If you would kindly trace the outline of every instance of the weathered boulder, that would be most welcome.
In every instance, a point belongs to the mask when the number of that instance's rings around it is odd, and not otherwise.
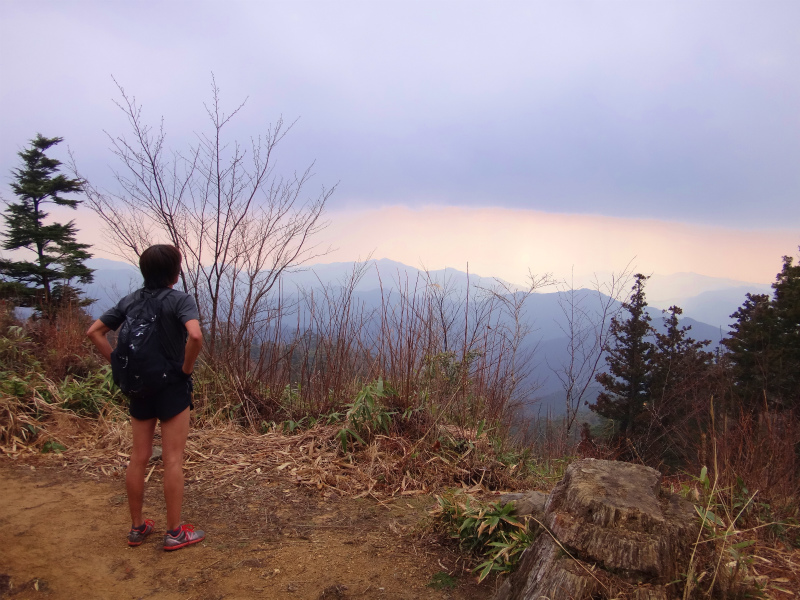
[[[678,595],[677,589],[667,587],[668,583],[679,579],[679,574],[686,571],[691,547],[696,538],[698,525],[692,505],[679,497],[661,490],[661,474],[654,469],[629,463],[584,459],[569,466],[562,481],[553,489],[545,506],[543,522],[548,531],[541,531],[532,545],[524,552],[518,569],[497,592],[494,600],[518,600],[611,598],[624,588],[638,600],[666,600]]]
[[[531,491],[522,493],[510,493],[501,495],[499,501],[500,506],[504,506],[511,501],[514,507],[512,513],[517,517],[521,519],[525,517],[533,517],[539,521],[543,520],[545,506],[548,498],[548,494],[538,491]]]

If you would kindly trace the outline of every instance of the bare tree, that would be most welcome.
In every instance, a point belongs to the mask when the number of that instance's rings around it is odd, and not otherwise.
[[[518,403],[529,398],[539,382],[530,382],[526,388],[520,389],[520,384],[529,379],[534,357],[538,344],[524,344],[532,330],[531,321],[526,317],[527,309],[526,304],[532,294],[541,292],[543,288],[549,287],[555,283],[551,274],[537,275],[530,271],[526,288],[518,289],[498,279],[494,288],[485,290],[500,304],[500,319],[493,325],[497,330],[497,334],[503,342],[502,349],[505,356],[505,374],[507,381],[505,386],[507,397],[505,404],[512,409],[516,409]]]
[[[612,273],[609,282],[601,282],[596,277],[592,283],[592,289],[575,289],[574,282],[567,285],[564,281],[560,290],[558,302],[565,319],[564,324],[559,326],[567,338],[567,360],[562,364],[551,368],[559,380],[565,395],[565,405],[566,413],[565,422],[567,434],[571,431],[581,406],[585,400],[600,368],[601,359],[610,334],[609,330],[611,318],[619,309],[626,293],[630,276],[630,264],[618,274]]]
[[[236,141],[226,142],[226,128],[243,107],[244,102],[227,114],[220,105],[220,92],[212,76],[211,104],[205,105],[210,127],[185,151],[167,151],[163,121],[156,130],[145,123],[139,103],[117,83],[122,100],[117,103],[131,126],[131,136],[108,136],[120,165],[115,175],[120,188],[112,193],[87,185],[89,204],[107,225],[106,236],[117,253],[135,264],[141,252],[152,243],[167,242],[179,247],[183,255],[182,283],[185,291],[194,295],[201,312],[201,322],[208,333],[207,358],[235,366],[244,375],[259,352],[251,346],[268,322],[276,317],[272,293],[283,272],[325,253],[312,244],[311,237],[325,227],[321,214],[336,186],[305,195],[312,175],[311,168],[284,178],[274,172],[274,151],[292,127],[280,119],[261,136],[252,138],[247,148]]]

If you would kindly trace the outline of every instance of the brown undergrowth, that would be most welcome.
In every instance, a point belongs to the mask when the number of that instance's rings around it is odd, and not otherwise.
[[[208,398],[201,374],[194,426],[187,443],[186,476],[193,485],[210,490],[238,489],[260,481],[281,480],[320,497],[370,498],[381,504],[393,498],[440,494],[457,487],[474,495],[497,490],[550,489],[570,460],[565,444],[554,444],[547,461],[515,449],[500,428],[494,433],[485,419],[452,418],[446,408],[473,397],[466,393],[470,380],[457,377],[451,382],[439,374],[435,388],[444,404],[422,402],[410,407],[396,403],[397,395],[378,379],[368,384],[353,384],[352,404],[333,406],[335,412],[312,418],[287,412],[288,420],[276,423],[241,418],[242,403],[216,402]],[[669,484],[697,503],[703,528],[687,579],[696,597],[727,598],[751,597],[790,598],[800,593],[800,550],[797,546],[796,424],[781,417],[743,418],[738,423],[714,422],[712,408],[711,426],[698,442],[700,457],[707,459],[708,469],[698,477],[668,478]],[[10,319],[0,318],[7,334],[0,336],[0,455],[22,462],[34,461],[43,453],[55,455],[64,466],[97,478],[119,476],[126,467],[131,446],[131,428],[120,397],[107,372],[76,338],[80,322],[47,333],[48,323],[41,324],[42,336]],[[593,450],[579,447],[581,454],[608,458],[613,449],[594,443]],[[49,338],[59,351],[43,355]],[[154,462],[148,477],[158,477],[159,462]],[[293,388],[286,391],[288,407],[295,401]],[[455,426],[471,421],[476,427]],[[453,411],[463,418],[469,411]]]
[[[402,437],[377,435],[367,444],[344,453],[338,435],[342,424],[321,425],[289,434],[277,430],[256,434],[232,425],[202,423],[192,431],[187,442],[186,477],[197,489],[232,490],[277,478],[323,497],[371,498],[379,504],[401,497],[439,494],[456,487],[477,498],[491,491],[550,487],[553,483],[530,474],[521,477],[519,464],[508,465],[492,457],[492,449],[486,437],[476,438],[475,433],[445,426],[439,428],[434,443],[423,445]],[[696,501],[704,526],[697,543],[689,579],[693,581],[691,598],[793,598],[800,590],[800,551],[786,538],[785,523],[770,520],[770,516],[759,514],[768,506],[713,484],[704,472],[699,478],[669,477],[664,484]],[[0,395],[0,453],[19,462],[35,461],[43,452],[58,454],[58,463],[94,478],[120,476],[125,470],[131,446],[131,427],[123,410],[110,402],[96,417],[84,416],[42,399],[35,393],[24,399]],[[443,447],[440,439],[450,439],[453,447],[466,447],[462,454]],[[152,464],[148,478],[159,468],[157,461]]]
[[[356,497],[369,496],[379,501],[390,497],[434,493],[450,487],[462,487],[474,490],[507,490],[540,487],[548,483],[533,476],[519,477],[519,465],[503,463],[493,456],[493,450],[485,438],[475,440],[475,433],[443,425],[432,443],[422,444],[402,437],[375,435],[368,444],[343,453],[339,437],[341,424],[319,425],[290,435],[277,431],[255,434],[230,425],[202,426],[192,431],[187,442],[185,469],[188,478],[220,485],[274,475],[289,476],[297,485],[311,487],[323,492]],[[125,470],[132,442],[130,425],[121,407],[110,404],[96,417],[83,417],[54,403],[48,403],[35,393],[25,400],[4,395],[0,399],[0,451],[13,459],[43,452],[57,452],[63,462],[89,474],[111,475]]]
[[[352,496],[386,497],[426,493],[456,486],[491,490],[548,485],[524,468],[527,457],[509,450],[503,435],[491,432],[484,419],[473,429],[453,425],[452,403],[462,401],[463,386],[456,385],[450,391],[448,404],[435,415],[427,404],[412,408],[398,405],[398,393],[379,378],[371,384],[353,384],[352,404],[338,405],[338,411],[316,419],[304,416],[277,423],[239,418],[239,408],[207,397],[209,383],[216,373],[207,367],[199,369],[194,425],[187,444],[187,472],[190,477],[223,482],[232,477],[267,477],[272,471],[291,476],[300,485]],[[82,471],[108,474],[124,469],[131,445],[130,426],[123,407],[124,399],[113,384],[107,366],[102,366],[81,333],[87,322],[80,311],[66,311],[55,320],[19,323],[8,306],[2,305],[0,315],[4,331],[0,338],[0,451],[16,458],[23,453],[58,452],[65,463],[77,465]]]

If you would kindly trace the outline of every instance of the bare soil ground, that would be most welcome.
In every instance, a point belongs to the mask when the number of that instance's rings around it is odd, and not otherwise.
[[[226,485],[187,479],[184,519],[208,532],[204,542],[172,553],[163,552],[164,506],[157,462],[146,491],[146,515],[156,521],[156,531],[141,547],[129,548],[125,542],[129,521],[122,471],[103,476],[90,476],[55,455],[30,455],[22,459],[0,458],[0,598],[73,598],[217,600],[224,598],[309,599],[358,598],[415,599],[475,599],[492,597],[496,583],[477,584],[462,556],[441,545],[425,528],[427,510],[434,502],[430,496],[399,497],[380,502],[370,498],[325,497],[311,488],[299,486],[290,477],[234,481]],[[454,588],[439,589],[429,586],[444,571],[455,578]]]

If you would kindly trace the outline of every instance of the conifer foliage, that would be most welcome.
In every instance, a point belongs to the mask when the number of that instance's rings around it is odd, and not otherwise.
[[[627,318],[614,317],[611,326],[611,340],[605,349],[608,370],[595,377],[604,389],[590,408],[602,416],[612,420],[620,437],[633,443],[641,457],[673,455],[679,436],[686,432],[686,420],[690,417],[699,395],[705,395],[714,355],[704,350],[710,341],[698,341],[689,336],[690,326],[681,326],[678,320],[683,310],[675,305],[664,311],[663,327],[659,329],[652,327],[643,288],[648,277],[637,273],[629,300],[622,305],[623,311],[627,311]]]
[[[651,332],[650,317],[646,310],[647,305],[644,292],[644,285],[648,277],[641,274],[636,274],[631,296],[622,306],[630,315],[625,321],[615,316],[612,320],[610,330],[612,342],[606,349],[606,360],[609,371],[597,375],[596,379],[605,389],[598,395],[596,403],[590,406],[597,413],[616,422],[623,437],[633,435],[637,428],[637,420],[647,404],[650,381],[651,362],[654,351],[654,344],[647,339]]]
[[[698,341],[689,336],[690,326],[680,326],[679,317],[684,313],[679,306],[672,306],[664,312],[663,322],[664,326],[663,331],[655,331],[655,351],[651,367],[650,404],[652,411],[662,418],[668,418],[679,411],[684,412],[691,410],[690,406],[683,406],[691,397],[690,392],[700,384],[709,367],[713,362],[713,354],[705,350],[711,340]]]
[[[765,294],[748,294],[744,303],[732,316],[737,321],[732,325],[730,335],[722,343],[727,347],[734,383],[734,393],[739,403],[748,410],[757,412],[764,409],[789,409],[800,410],[800,265],[794,265],[792,257],[784,256],[782,269],[772,286],[774,291],[772,298]]]
[[[65,195],[83,192],[83,182],[58,173],[61,162],[48,156],[44,153],[64,138],[47,138],[38,133],[28,148],[18,153],[24,165],[12,171],[14,179],[11,187],[19,201],[8,202],[4,217],[7,229],[2,233],[4,250],[28,250],[35,255],[29,260],[0,259],[0,273],[5,281],[5,295],[13,295],[18,304],[28,306],[50,305],[53,301],[75,299],[79,293],[68,284],[76,279],[81,283],[91,283],[93,270],[83,264],[92,255],[87,251],[89,245],[79,243],[76,238],[77,230],[73,220],[66,223],[45,223],[49,214],[43,210],[45,204],[77,208],[81,201]]]

